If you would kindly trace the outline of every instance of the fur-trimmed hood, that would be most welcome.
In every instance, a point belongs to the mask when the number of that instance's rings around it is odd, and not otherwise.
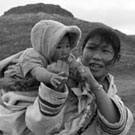
[[[32,47],[38,52],[42,55],[49,60],[51,60],[52,57],[58,44],[63,37],[64,35],[68,33],[70,42],[71,48],[73,48],[77,45],[79,40],[81,36],[81,31],[78,27],[74,25],[70,26],[67,26],[59,22],[52,20],[42,20],[35,24],[36,25],[32,28],[31,33],[31,39]]]

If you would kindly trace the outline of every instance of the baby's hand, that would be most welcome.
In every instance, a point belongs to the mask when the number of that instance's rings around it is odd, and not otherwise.
[[[64,86],[64,85],[67,81],[68,77],[67,76],[64,72],[61,72],[57,74],[54,73],[54,75],[53,73],[50,79],[50,81],[51,85],[55,87],[56,88],[61,87],[59,86]]]
[[[59,91],[63,91],[64,90],[64,86],[67,81],[69,74],[69,66],[70,65],[66,64],[66,62],[58,60],[57,62],[52,63],[47,67],[48,71],[52,72],[52,77],[51,75],[50,81],[51,85],[55,88],[55,90]]]

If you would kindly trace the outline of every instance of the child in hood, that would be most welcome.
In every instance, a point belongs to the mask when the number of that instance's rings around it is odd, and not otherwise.
[[[5,76],[11,77],[13,76],[21,78],[31,76],[37,80],[37,81],[42,82],[46,84],[50,84],[55,87],[63,80],[65,79],[65,73],[61,72],[62,73],[53,73],[48,70],[47,69],[47,65],[58,60],[64,61],[66,62],[70,54],[70,51],[77,45],[78,41],[80,38],[81,33],[80,29],[76,26],[66,26],[63,24],[59,22],[51,20],[43,20],[39,22],[32,28],[31,35],[31,39],[32,47],[34,48],[29,48],[25,50],[18,60],[18,63],[14,66],[9,66],[7,71],[6,69],[5,74]]]
[[[76,26],[67,26],[59,22],[51,20],[41,20],[32,28],[31,33],[31,39],[32,47],[25,50],[11,58],[10,57],[0,62],[2,69],[0,69],[0,72],[3,72],[3,78],[0,79],[1,94],[0,107],[0,131],[9,135],[26,135],[30,133],[25,123],[25,113],[26,109],[29,105],[33,103],[38,93],[38,87],[40,88],[43,84],[50,87],[57,89],[62,86],[66,89],[67,88],[65,84],[66,80],[68,79],[69,73],[68,59],[70,55],[70,51],[76,46],[81,36],[81,30]],[[53,63],[57,62],[57,70],[55,69],[53,73],[49,66],[49,65]],[[14,61],[15,58],[15,63]],[[40,87],[39,85],[40,82]]]

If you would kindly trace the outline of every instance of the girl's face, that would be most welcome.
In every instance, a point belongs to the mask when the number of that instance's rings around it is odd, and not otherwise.
[[[58,60],[63,60],[63,61],[67,60],[68,56],[69,58],[70,51],[70,47],[69,40],[68,36],[64,36],[62,40],[61,40],[57,46],[54,54],[52,58],[52,61],[55,62]]]
[[[109,62],[113,59],[114,55],[114,51],[111,45],[104,42],[101,43],[100,38],[101,37],[94,37],[90,39],[89,39],[83,51],[82,57],[82,61],[85,66],[88,66],[94,76],[97,80],[99,79],[103,79],[109,71],[109,69],[112,65],[113,64]]]

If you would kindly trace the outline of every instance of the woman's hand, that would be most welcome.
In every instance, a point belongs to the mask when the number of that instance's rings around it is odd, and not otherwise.
[[[83,82],[83,80],[88,82],[90,89],[93,91],[99,87],[99,84],[96,80],[88,67],[82,65],[78,67],[78,70],[80,74],[82,80]]]

